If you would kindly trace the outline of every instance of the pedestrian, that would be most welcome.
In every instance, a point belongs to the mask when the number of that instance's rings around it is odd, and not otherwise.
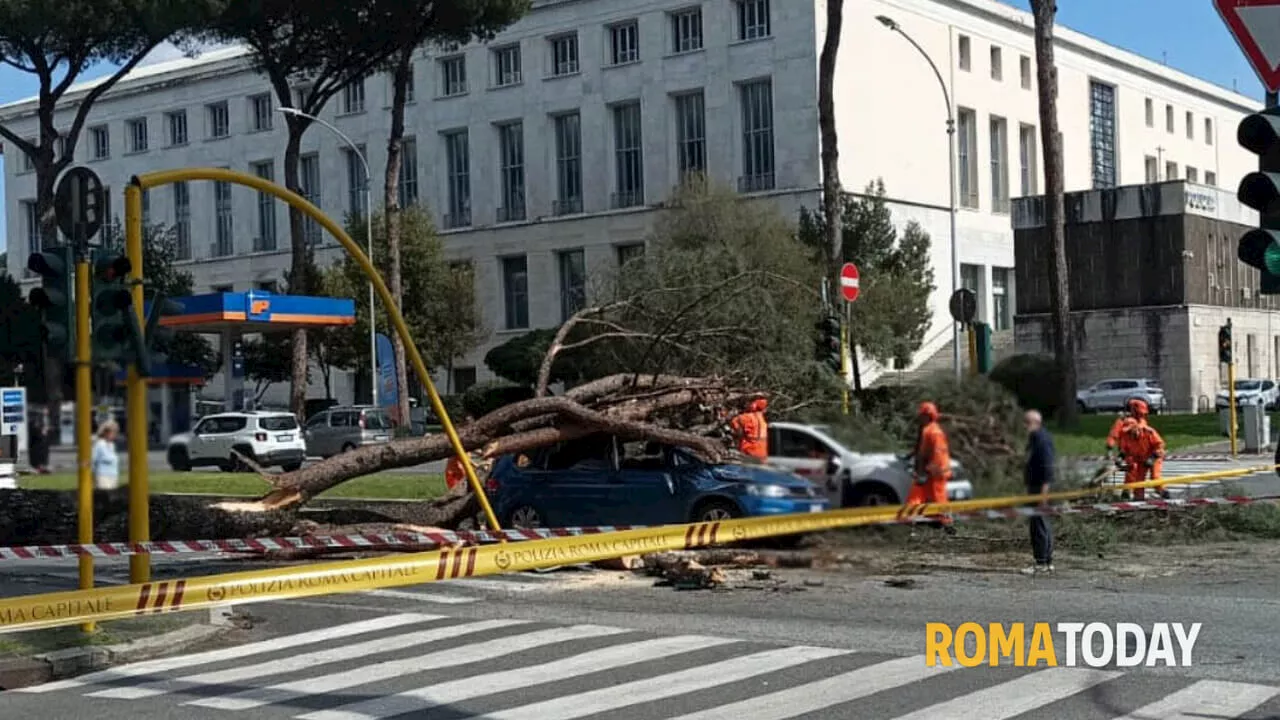
[[[91,455],[91,468],[94,486],[97,490],[116,490],[119,486],[119,461],[115,446],[116,439],[118,434],[118,424],[113,420],[107,420],[100,425]]]
[[[1152,481],[1161,479],[1165,443],[1158,431],[1148,424],[1149,406],[1144,400],[1130,400],[1131,411],[1134,419],[1122,436],[1120,446],[1121,454],[1127,466],[1124,482],[1126,488],[1121,497],[1127,501],[1131,488],[1133,500],[1141,501],[1145,500],[1145,487],[1128,487],[1144,483],[1148,478],[1148,473]],[[1167,491],[1162,488],[1158,492],[1163,498],[1168,496]]]
[[[1039,496],[1041,509],[1048,507],[1048,495],[1054,478],[1055,464],[1055,451],[1053,438],[1043,425],[1042,415],[1036,409],[1025,412],[1024,421],[1028,434],[1027,455],[1025,467],[1025,477],[1028,494]],[[1035,564],[1022,570],[1023,574],[1030,575],[1053,572],[1052,556],[1053,546],[1052,532],[1047,518],[1042,515],[1034,515],[1029,519],[1031,543]]]
[[[920,428],[914,453],[913,483],[908,493],[907,506],[948,503],[946,487],[952,476],[949,442],[945,432],[939,423],[940,413],[934,402],[923,402],[918,406],[917,417]],[[934,515],[934,525],[942,528],[949,534],[955,533],[951,518],[947,515]]]
[[[765,415],[768,405],[767,400],[763,397],[758,397],[752,401],[747,410],[737,415],[731,419],[729,425],[739,451],[743,454],[764,461],[768,459],[767,424]]]

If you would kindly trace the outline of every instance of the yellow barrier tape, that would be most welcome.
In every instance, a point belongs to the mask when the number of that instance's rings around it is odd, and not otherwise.
[[[153,614],[197,610],[238,603],[270,601],[411,585],[599,561],[622,556],[674,550],[841,528],[890,523],[909,516],[1016,507],[1041,501],[1037,494],[1001,498],[969,500],[939,505],[862,507],[818,513],[735,519],[494,545],[453,548],[390,557],[321,563],[292,568],[270,569],[123,586],[15,597],[0,600],[0,633]],[[1210,482],[1270,470],[1276,466],[1261,466],[1153,481],[1138,485],[1065,491],[1048,495],[1051,501],[1072,500],[1127,488]]]

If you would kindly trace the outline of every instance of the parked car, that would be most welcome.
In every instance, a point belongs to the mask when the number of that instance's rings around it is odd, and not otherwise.
[[[199,420],[191,432],[171,436],[167,451],[169,465],[176,471],[188,471],[195,467],[216,466],[225,471],[249,469],[232,454],[233,449],[263,467],[279,466],[286,471],[293,471],[301,467],[305,457],[305,443],[301,437],[296,419],[292,414],[284,412],[244,411],[209,415]]]
[[[1110,379],[1101,381],[1086,389],[1077,392],[1077,406],[1082,413],[1101,412],[1117,412],[1123,410],[1130,399],[1141,399],[1147,403],[1152,413],[1163,412],[1166,408],[1166,399],[1164,391],[1157,380],[1146,378],[1137,379]]]
[[[831,506],[812,483],[789,472],[762,465],[708,464],[684,449],[640,441],[624,441],[609,435],[597,435],[534,451],[528,455],[502,457],[494,466],[485,487],[502,526],[543,527],[609,525],[657,525],[720,520],[738,517],[823,512]]]
[[[774,422],[769,425],[769,463],[810,479],[819,485],[835,507],[847,507],[877,505],[895,505],[904,503],[912,483],[910,460],[908,456],[889,453],[860,453],[850,450],[831,436],[826,427],[785,422]],[[972,499],[973,488],[961,463],[952,459],[953,478],[947,485],[948,499],[954,501]]]
[[[1274,381],[1263,379],[1237,379],[1234,384],[1236,406],[1255,405],[1263,405],[1268,409],[1275,409],[1280,398],[1280,390]],[[1228,391],[1224,389],[1217,393],[1214,406],[1219,410],[1227,408],[1230,400]]]
[[[363,446],[388,442],[393,435],[393,424],[389,415],[385,410],[374,406],[333,406],[308,419],[304,431],[307,456],[325,458]]]

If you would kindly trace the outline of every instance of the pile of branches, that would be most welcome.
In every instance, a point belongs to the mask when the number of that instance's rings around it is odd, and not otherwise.
[[[642,440],[683,447],[709,462],[720,462],[733,452],[713,431],[721,426],[720,418],[742,406],[753,394],[733,389],[719,379],[664,376],[613,375],[584,384],[557,396],[539,397],[507,405],[456,429],[481,479],[500,456],[526,453],[557,443],[605,432],[625,440]],[[280,512],[299,508],[321,493],[360,476],[450,458],[454,453],[450,441],[443,433],[359,448],[293,472],[274,474],[256,469],[273,488],[266,496],[250,502],[219,504],[222,510],[242,512]],[[476,501],[465,485],[437,499],[387,512],[391,519],[417,526],[453,528],[475,516]]]

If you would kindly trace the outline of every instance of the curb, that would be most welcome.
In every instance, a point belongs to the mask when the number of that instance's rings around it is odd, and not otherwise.
[[[180,652],[198,643],[209,640],[228,631],[231,627],[208,624],[195,624],[162,634],[144,637],[129,642],[106,646],[93,646],[69,648],[31,657],[20,657],[0,661],[0,691],[22,688],[106,668],[112,665],[135,662],[165,654]]]

